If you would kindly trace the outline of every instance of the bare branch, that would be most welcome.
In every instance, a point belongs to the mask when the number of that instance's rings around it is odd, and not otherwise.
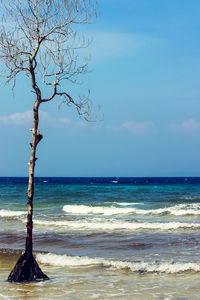
[[[66,103],[68,105],[73,104],[75,107],[79,115],[84,117],[83,118],[87,121],[92,121],[89,119],[91,115],[91,107],[89,99],[90,91],[88,92],[88,97],[82,97],[79,102],[74,101],[74,100],[68,93],[64,92],[56,92],[56,95],[64,97],[63,98],[63,103]]]
[[[79,76],[88,72],[88,66],[89,58],[84,61],[79,59],[79,50],[88,46],[92,42],[84,38],[80,39],[75,30],[78,24],[87,24],[94,21],[97,15],[96,4],[95,0],[9,0],[2,3],[1,9],[2,13],[2,22],[3,26],[0,30],[0,59],[4,62],[5,70],[2,72],[7,79],[7,83],[13,82],[14,89],[18,74],[23,73],[30,78],[32,87],[37,96],[38,101],[43,102],[47,102],[52,100],[56,97],[64,97],[67,101],[76,106],[80,115],[87,115],[80,113],[85,102],[88,101],[88,108],[90,104],[89,98],[85,97],[84,101],[79,96],[76,103],[73,99],[62,85],[64,82],[79,83]],[[41,89],[38,84],[53,88],[50,95],[42,98]]]

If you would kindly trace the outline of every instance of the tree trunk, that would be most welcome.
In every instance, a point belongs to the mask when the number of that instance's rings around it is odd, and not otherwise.
[[[38,115],[39,103],[40,102],[36,101],[33,108],[33,118],[32,139],[32,143],[30,144],[31,148],[31,152],[29,164],[29,181],[28,185],[27,194],[28,199],[27,206],[28,213],[27,218],[27,233],[25,249],[27,256],[31,256],[32,254],[32,236],[33,224],[32,220],[33,214],[33,207],[34,187],[34,173],[36,157],[36,152],[37,144],[38,144],[37,140],[39,117]]]
[[[36,155],[36,149],[38,144],[42,138],[42,136],[38,130],[39,118],[38,110],[39,110],[40,101],[37,99],[35,102],[33,109],[33,122],[32,135],[31,152],[29,164],[29,180],[27,192],[28,201],[27,204],[28,215],[27,216],[27,232],[25,248],[25,252],[19,259],[16,264],[14,268],[11,272],[8,278],[8,281],[12,281],[16,282],[27,281],[46,280],[49,279],[41,270],[38,265],[33,255],[32,237],[33,223],[32,219],[33,215],[33,208],[34,186],[34,177],[35,161],[37,160]]]

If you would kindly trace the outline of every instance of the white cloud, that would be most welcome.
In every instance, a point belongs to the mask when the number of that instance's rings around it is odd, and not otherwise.
[[[186,120],[179,124],[171,124],[168,126],[168,130],[174,132],[180,132],[187,133],[200,132],[200,122],[197,121],[191,118],[191,119]]]
[[[55,117],[50,115],[44,111],[40,111],[39,114],[41,123],[40,124],[44,126],[58,128],[70,128],[70,130],[76,130],[87,129],[98,130],[103,128],[107,130],[122,132],[127,132],[135,134],[144,134],[153,133],[157,131],[156,125],[152,122],[139,122],[133,121],[125,122],[119,125],[112,125],[105,127],[101,127],[102,123],[88,123],[83,120],[73,120],[69,118],[61,117]],[[33,117],[32,114],[32,110],[24,112],[16,113],[10,115],[4,116],[0,116],[0,125],[3,124],[7,126],[21,126],[29,128],[32,126],[32,121]]]
[[[29,123],[32,117],[32,111],[25,111],[27,112],[19,113],[15,113],[10,115],[4,116],[0,116],[0,122],[1,124],[16,125],[22,125],[26,123]]]
[[[156,125],[152,122],[144,122],[128,121],[130,122],[125,122],[118,126],[110,126],[110,129],[115,131],[128,132],[136,134],[142,134],[156,132]]]
[[[69,118],[58,117],[58,118],[52,116],[47,113],[47,112],[40,110],[39,113],[40,121],[45,121],[42,123],[45,123],[54,127],[59,126],[69,127],[78,128],[82,128],[86,126],[82,120],[75,121]],[[30,109],[30,111],[27,111],[13,114],[5,116],[0,116],[0,124],[3,124],[9,126],[14,126],[12,125],[19,126],[31,126],[32,124],[33,117],[33,113]]]
[[[17,113],[16,113],[4,116],[0,116],[0,122],[1,124],[12,125],[26,125],[31,123],[33,119],[33,113],[31,110],[23,112]],[[41,119],[48,120],[50,119],[50,117],[47,112],[41,111],[39,113]]]

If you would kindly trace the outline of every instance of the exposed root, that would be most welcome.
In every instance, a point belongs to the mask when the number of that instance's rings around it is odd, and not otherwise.
[[[48,276],[43,273],[38,264],[32,254],[28,256],[25,251],[25,253],[21,255],[17,262],[15,266],[8,277],[8,281],[13,282],[32,281],[47,280],[49,279]]]

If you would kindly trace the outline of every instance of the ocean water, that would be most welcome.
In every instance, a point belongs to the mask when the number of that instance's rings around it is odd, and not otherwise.
[[[10,284],[6,280],[11,270],[24,249],[26,230],[26,193],[28,178],[0,178],[0,299],[86,299],[163,299],[167,300],[200,299],[200,178],[36,178],[34,208],[34,253],[39,264],[43,271],[50,277],[49,281],[32,283]]]

